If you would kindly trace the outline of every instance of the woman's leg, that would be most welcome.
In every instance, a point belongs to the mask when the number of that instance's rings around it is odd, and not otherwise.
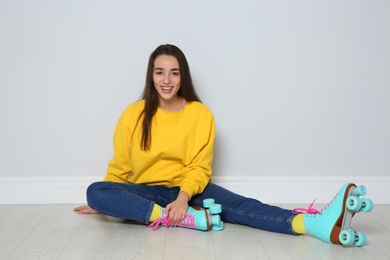
[[[257,200],[239,195],[232,192],[215,184],[210,183],[202,193],[193,197],[190,202],[190,206],[198,206],[202,207],[203,200],[207,198],[213,198],[217,204],[221,204],[222,208],[221,219],[226,222],[230,223],[246,225],[264,230],[289,234],[295,234],[292,230],[291,224],[292,220],[296,215],[293,214],[291,210],[282,209],[282,208],[265,204]]]
[[[172,194],[176,193],[171,191],[173,189],[159,186],[155,187],[143,185],[108,182],[97,182],[90,185],[87,190],[87,201],[89,206],[103,214],[136,221],[144,223],[148,223],[155,204],[157,204],[164,207],[172,201]]]

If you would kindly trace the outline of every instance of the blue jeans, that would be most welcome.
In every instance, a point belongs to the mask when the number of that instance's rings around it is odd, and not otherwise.
[[[149,220],[155,203],[164,208],[176,199],[180,191],[179,187],[152,186],[135,184],[107,182],[96,182],[89,186],[87,192],[87,200],[89,206],[103,214],[120,218],[141,222],[147,224]],[[295,215],[289,210],[270,205],[264,204],[257,200],[239,195],[210,182],[201,195],[195,195],[189,202],[189,206],[203,206],[203,200],[207,198],[214,198],[215,202],[222,205],[221,218],[223,222],[245,225],[264,230],[288,234],[296,234],[292,231],[291,222]]]

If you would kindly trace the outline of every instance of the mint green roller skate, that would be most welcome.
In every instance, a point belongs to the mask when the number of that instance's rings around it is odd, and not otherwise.
[[[218,230],[223,230],[224,226],[219,215],[222,211],[221,205],[215,203],[213,199],[205,199],[203,203],[204,208],[190,207],[188,208],[186,216],[177,226],[206,231],[211,230],[220,231]],[[164,209],[162,209],[161,217],[154,222],[149,225],[151,227],[155,230],[159,227],[160,224],[166,227],[170,227],[171,225],[167,216]]]
[[[359,198],[367,193],[365,186],[361,185],[357,187],[354,183],[346,183],[327,206],[320,211],[313,209],[311,204],[307,210],[297,209],[294,210],[295,213],[301,212],[305,212],[304,219],[304,225],[308,233],[309,234],[322,240],[329,243],[347,245],[353,245],[359,247],[366,244],[366,238],[365,234],[355,231],[351,226],[352,217],[359,212],[370,212],[373,208],[374,205],[371,199]]]

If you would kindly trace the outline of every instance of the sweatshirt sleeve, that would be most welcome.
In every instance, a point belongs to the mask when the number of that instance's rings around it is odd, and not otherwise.
[[[131,133],[129,112],[127,108],[122,114],[119,119],[114,132],[113,142],[114,150],[114,156],[109,162],[106,174],[104,181],[119,182],[121,183],[128,182],[128,178],[132,171],[131,162],[130,164]]]
[[[180,186],[181,190],[187,193],[190,197],[190,198],[197,194],[202,193],[210,181],[211,180],[212,168],[213,153],[214,147],[215,129],[215,125],[213,116],[210,117],[212,118],[208,117],[206,122],[204,122],[195,129],[195,138],[193,150],[194,157],[190,164],[186,166],[186,174]]]

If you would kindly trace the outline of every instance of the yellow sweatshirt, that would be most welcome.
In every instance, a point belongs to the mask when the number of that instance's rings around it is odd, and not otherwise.
[[[171,187],[178,186],[191,197],[202,192],[209,182],[212,174],[212,165],[215,131],[214,118],[210,110],[200,102],[188,102],[182,110],[177,112],[167,112],[159,108],[153,118],[151,138],[151,146],[149,151],[143,151],[140,146],[142,133],[142,117],[137,125],[137,120],[144,107],[144,99],[128,106],[119,118],[114,134],[114,157],[109,163],[104,181],[125,182],[155,186],[159,185]]]

